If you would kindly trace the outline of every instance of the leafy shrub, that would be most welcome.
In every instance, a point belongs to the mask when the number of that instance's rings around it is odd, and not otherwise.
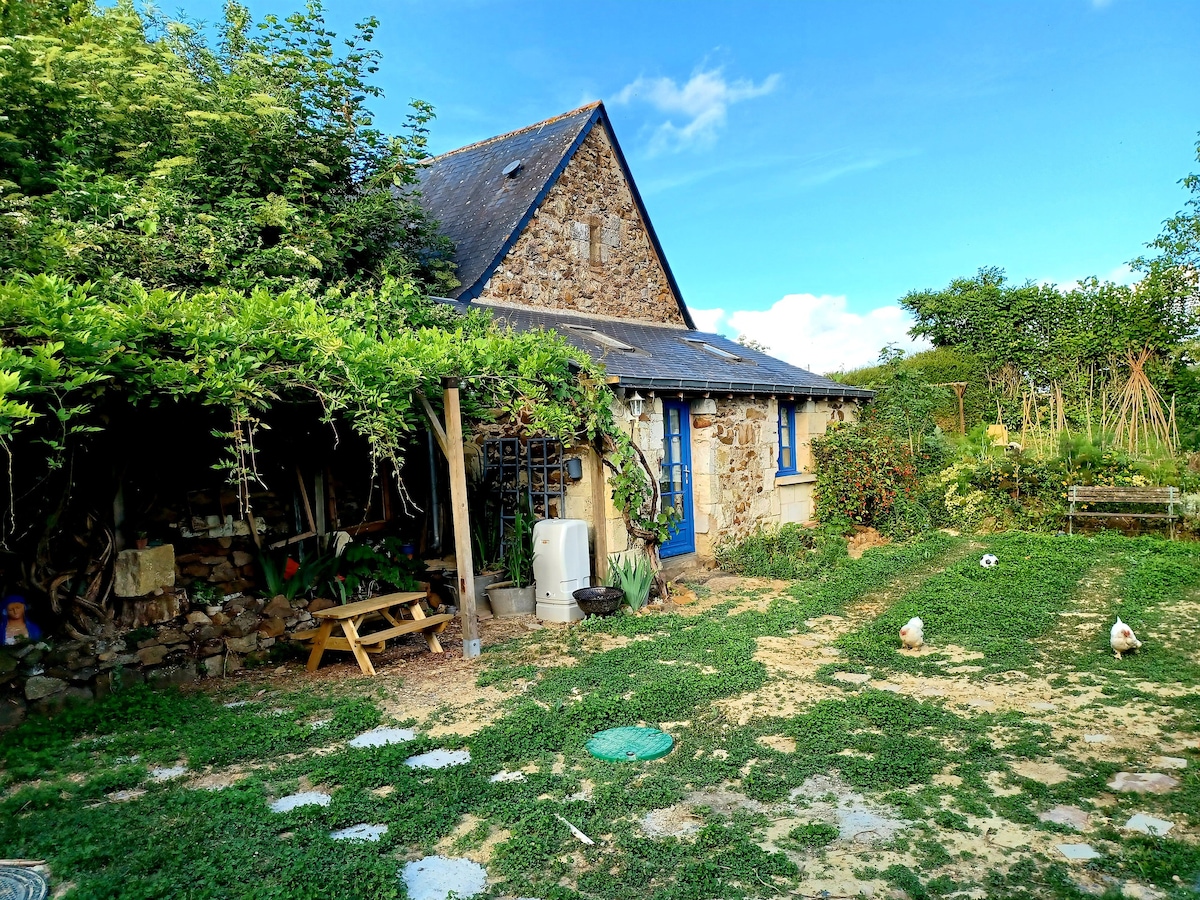
[[[815,488],[816,513],[821,522],[844,517],[860,525],[874,526],[886,523],[899,497],[914,497],[917,488],[915,464],[910,449],[878,425],[869,422],[856,425],[836,425],[811,443],[817,478]]]
[[[809,529],[790,522],[776,529],[760,529],[740,541],[723,544],[717,548],[716,557],[719,566],[726,571],[747,576],[792,579],[810,577],[820,571],[830,568],[846,555],[846,544],[837,528]]]

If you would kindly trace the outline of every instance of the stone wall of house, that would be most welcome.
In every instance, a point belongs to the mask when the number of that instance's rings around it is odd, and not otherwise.
[[[480,299],[584,313],[683,325],[683,319],[671,290],[664,269],[649,240],[648,233],[605,130],[599,126],[590,132],[515,244],[484,287]],[[598,238],[597,259],[593,260],[592,229]]]
[[[810,401],[797,403],[796,417],[798,474],[778,476],[778,402],[774,399],[741,397],[729,399],[695,399],[690,403],[692,434],[692,485],[697,554],[711,558],[719,543],[743,538],[759,527],[810,521],[813,511],[812,438],[823,434],[831,421],[854,421],[857,412],[854,402]],[[631,435],[656,473],[663,457],[663,406],[661,398],[650,398],[636,423],[622,402],[613,407],[617,426]],[[597,518],[593,516],[591,467],[585,460],[583,481],[567,485],[566,502],[567,516],[587,520],[593,542]],[[607,530],[608,553],[618,553],[635,547],[606,486],[603,525]]]
[[[822,434],[833,416],[842,421],[854,421],[854,403],[808,401],[797,405],[796,420],[798,474],[778,476],[778,403],[775,399],[742,397],[729,399],[709,399],[692,401],[692,450],[697,552],[702,556],[712,556],[720,543],[743,538],[759,527],[809,521],[813,512],[811,439]]]

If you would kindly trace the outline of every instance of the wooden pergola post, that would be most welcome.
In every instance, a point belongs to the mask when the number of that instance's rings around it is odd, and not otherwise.
[[[602,458],[599,452],[593,448],[589,455],[592,467],[591,479],[592,495],[595,563],[596,581],[592,585],[604,583],[608,573],[608,546],[606,501],[607,497],[605,472]]]
[[[463,655],[466,660],[477,657],[482,653],[475,597],[471,540],[467,495],[466,471],[458,383],[457,377],[443,377],[445,426],[444,430],[424,394],[419,396],[437,441],[449,463],[452,517],[458,577],[459,610],[463,639]]]

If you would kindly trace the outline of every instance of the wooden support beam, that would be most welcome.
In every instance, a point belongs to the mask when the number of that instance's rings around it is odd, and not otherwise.
[[[423,392],[418,392],[417,395],[422,405],[430,424],[435,439],[448,459],[451,456],[446,433],[434,410],[432,408],[427,398]]]
[[[590,455],[592,466],[592,495],[595,565],[596,580],[593,585],[603,584],[608,574],[607,495],[605,470],[600,452],[593,450]]]
[[[308,493],[300,466],[296,464],[295,471],[299,492],[302,503],[302,508],[308,528],[308,531],[314,534],[318,533]]]
[[[468,512],[466,471],[459,395],[457,378],[443,378],[445,421],[445,440],[450,473],[451,503],[458,575],[459,602],[463,639],[463,656],[467,659],[478,657],[482,653],[475,599],[471,537]]]

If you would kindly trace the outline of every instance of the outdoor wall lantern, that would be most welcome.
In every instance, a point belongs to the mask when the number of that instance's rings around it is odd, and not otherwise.
[[[632,396],[628,397],[626,401],[629,411],[634,418],[640,418],[644,408],[644,400],[636,390]]]

